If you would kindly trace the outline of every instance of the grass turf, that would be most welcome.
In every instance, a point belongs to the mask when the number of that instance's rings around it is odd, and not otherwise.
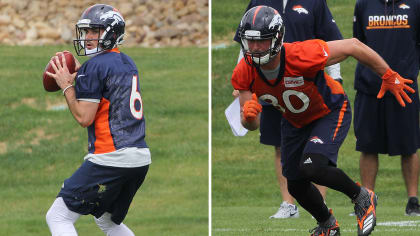
[[[267,219],[270,215],[274,214],[282,201],[275,174],[274,163],[274,147],[260,145],[258,131],[249,133],[244,137],[234,137],[224,115],[224,110],[233,100],[230,79],[239,51],[239,45],[232,40],[236,28],[249,1],[243,0],[234,0],[227,2],[220,0],[213,0],[212,5],[212,38],[213,42],[212,57],[212,214],[212,229],[213,235],[309,235],[308,230],[315,227],[316,223],[304,209],[300,208],[300,218],[296,219],[278,220]],[[404,215],[405,205],[407,201],[405,186],[401,174],[399,157],[391,157],[380,155],[380,167],[376,183],[376,191],[379,197],[378,206],[378,225],[372,235],[420,235],[420,217],[408,217]],[[356,221],[354,216],[350,218],[349,213],[353,211],[353,205],[346,196],[333,190],[327,190],[327,204],[332,209],[341,226],[342,235],[356,235]],[[352,126],[348,135],[340,150],[338,164],[354,181],[360,181],[358,161],[360,154],[355,151],[355,139]],[[352,36],[352,19],[355,0],[329,0],[328,5],[345,39]],[[356,61],[350,58],[341,63],[341,72],[344,79],[344,88],[352,103],[355,95],[353,84]]]
[[[146,127],[146,139],[152,154],[152,163],[145,181],[135,198],[124,222],[138,235],[208,235],[208,50],[204,48],[172,48],[152,49],[128,47],[122,47],[121,51],[132,57],[139,68]],[[48,93],[43,90],[41,78],[43,71],[50,58],[57,51],[73,49],[69,45],[48,47],[20,47],[0,46],[0,148],[0,235],[23,235],[27,236],[48,235],[49,231],[45,221],[45,215],[64,181],[80,166],[87,151],[87,132],[77,124],[68,110],[61,92]],[[79,219],[76,225],[79,235],[103,235],[91,217],[84,216]]]

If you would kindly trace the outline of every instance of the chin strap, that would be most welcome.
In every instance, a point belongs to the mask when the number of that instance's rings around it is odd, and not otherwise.
[[[93,49],[89,49],[85,48],[85,50],[86,56],[91,57],[93,57],[103,52],[104,51],[100,48],[97,47]]]

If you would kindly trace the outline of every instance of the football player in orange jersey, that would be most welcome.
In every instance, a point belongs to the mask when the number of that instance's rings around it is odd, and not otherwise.
[[[319,184],[344,193],[354,202],[359,236],[371,234],[376,224],[376,206],[377,198],[374,192],[358,185],[336,166],[338,151],[346,136],[351,123],[351,111],[349,101],[340,83],[324,73],[325,66],[339,63],[350,55],[382,77],[382,86],[378,98],[382,97],[386,91],[392,92],[401,105],[405,107],[405,102],[411,102],[405,91],[414,92],[407,84],[413,82],[403,78],[393,71],[381,57],[371,49],[356,39],[349,39],[326,42],[319,40],[311,40],[293,43],[283,43],[284,31],[283,20],[275,9],[265,6],[256,6],[245,13],[241,21],[239,34],[244,57],[235,68],[232,77],[232,86],[240,92],[242,125],[249,130],[256,130],[259,126],[259,115],[261,108],[258,99],[271,104],[284,114],[281,126],[282,134],[282,156],[283,174],[287,179],[289,192],[299,203],[306,210],[317,220],[318,226],[313,229],[313,235],[340,235],[340,229],[336,220],[325,204],[321,195],[312,183]]]
[[[249,4],[245,12],[253,7],[260,5],[265,5],[276,9],[284,20],[285,31],[287,32],[284,37],[284,41],[289,43],[311,39],[321,39],[325,41],[339,40],[343,38],[337,25],[329,9],[325,0],[284,0],[280,1],[262,0],[250,0]],[[262,111],[260,115],[259,138],[261,144],[274,146],[274,163],[277,179],[280,189],[281,197],[283,201],[275,214],[269,217],[273,219],[290,218],[295,218],[299,217],[299,209],[295,204],[295,200],[289,193],[287,189],[287,179],[282,175],[281,152],[281,131],[279,119],[282,119],[282,114],[271,105],[260,101],[262,107]],[[342,83],[343,79],[340,72],[340,64],[339,63],[326,67],[325,70],[332,78]],[[326,186],[316,185],[326,201]],[[240,43],[239,32],[239,24],[234,39],[236,42]],[[235,97],[239,96],[239,91],[234,90],[233,94]],[[238,61],[243,58],[243,54],[240,50]],[[293,21],[286,20],[293,19]]]

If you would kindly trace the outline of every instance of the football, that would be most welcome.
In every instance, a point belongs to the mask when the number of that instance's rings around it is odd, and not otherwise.
[[[46,67],[43,74],[43,85],[45,90],[49,92],[52,92],[60,90],[60,88],[57,84],[54,78],[51,77],[46,74],[47,71],[53,74],[55,74],[55,72],[50,62],[49,62]],[[73,74],[75,71],[75,61],[73,55],[69,52],[65,51],[63,53],[65,57],[67,66],[68,69],[70,74]],[[58,54],[59,60],[60,64],[61,62],[61,55],[63,54]]]

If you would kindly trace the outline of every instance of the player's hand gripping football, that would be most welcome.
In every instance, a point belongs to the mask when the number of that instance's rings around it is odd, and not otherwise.
[[[262,107],[261,104],[258,103],[258,99],[255,93],[253,94],[252,95],[252,99],[245,102],[243,108],[243,115],[245,119],[247,122],[251,122],[255,120],[260,112],[262,111]]]
[[[408,84],[412,84],[413,82],[412,80],[406,79],[402,77],[396,72],[389,68],[388,68],[386,72],[382,77],[382,83],[381,88],[377,96],[378,99],[382,98],[387,91],[390,91],[396,98],[402,107],[405,107],[405,103],[404,100],[409,103],[413,102],[407,94],[406,91],[407,91],[414,94],[415,90],[407,85]]]
[[[75,62],[75,70],[76,72],[80,69],[81,65],[81,64],[76,57],[73,56],[73,58]],[[56,56],[59,56],[59,54],[67,53],[71,53],[70,51],[66,50],[61,52],[56,52]]]
[[[57,55],[53,57],[52,57],[50,61],[50,62],[55,73],[56,74],[54,74],[47,72],[46,71],[47,75],[53,77],[56,81],[57,85],[62,89],[70,85],[72,85],[75,79],[77,72],[77,71],[80,67],[80,63],[76,63],[76,71],[72,74],[71,75],[67,66],[66,59],[64,55],[61,55],[61,62],[58,60],[60,60],[58,56]]]

